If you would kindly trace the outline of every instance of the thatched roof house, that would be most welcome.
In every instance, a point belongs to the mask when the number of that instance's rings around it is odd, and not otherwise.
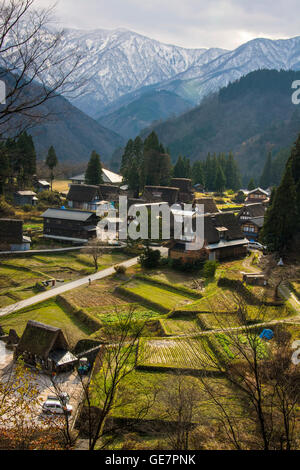
[[[211,214],[220,212],[213,198],[195,198],[194,201],[193,205],[194,207],[197,205],[203,205],[204,207],[204,214]]]
[[[16,348],[15,355],[18,357],[22,356],[25,362],[35,366],[40,365],[44,368],[42,369],[61,371],[66,370],[74,366],[78,359],[68,350],[69,348],[67,341],[61,329],[35,321],[29,320],[21,338]]]
[[[240,222],[244,220],[247,220],[253,218],[260,217],[264,217],[266,209],[265,205],[261,203],[251,203],[253,204],[248,204],[243,207],[240,211],[238,215],[238,218]]]
[[[173,178],[170,183],[172,187],[176,187],[179,188],[179,202],[186,203],[192,202],[194,197],[194,191],[192,185],[192,180],[187,178]]]
[[[166,202],[172,205],[179,201],[179,188],[175,187],[157,186],[145,186],[142,198],[144,200],[147,202]]]
[[[31,239],[23,235],[23,221],[16,219],[8,219],[4,218],[0,220],[0,251],[25,251],[30,249]]]
[[[195,235],[197,227],[197,218],[203,218],[204,226],[204,231],[203,235],[205,249],[210,260],[230,258],[234,258],[246,255],[247,246],[249,242],[244,236],[238,221],[234,213],[225,213],[205,214],[204,216],[196,213],[192,216],[193,234],[190,235],[185,232],[184,237],[178,240],[173,240],[173,244],[169,251],[170,258],[196,259],[203,250],[203,245],[199,249],[191,248],[191,243],[195,243],[196,239]],[[192,235],[194,236],[195,240],[192,240]]]
[[[99,203],[101,199],[101,195],[99,186],[80,184],[71,184],[68,195],[67,194],[68,205],[70,208],[86,210],[97,210],[97,203]]]
[[[99,187],[101,200],[103,200],[111,202],[118,202],[120,193],[120,189],[119,186],[107,184],[100,184]]]

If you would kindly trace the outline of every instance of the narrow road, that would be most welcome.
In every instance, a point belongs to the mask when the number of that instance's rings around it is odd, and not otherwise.
[[[68,283],[48,291],[42,293],[32,297],[0,309],[0,317],[4,316],[8,314],[13,313],[26,307],[31,306],[62,294],[71,290],[88,284],[90,279],[94,281],[102,279],[112,275],[115,271],[113,265],[112,267],[102,270],[94,274],[86,276],[82,278]],[[138,263],[138,257],[136,257],[123,262],[117,264],[123,266],[127,268],[134,266]]]
[[[293,309],[298,313],[298,317],[300,317],[300,302],[295,295],[285,283],[283,282],[279,287],[279,292],[282,297],[288,302],[289,302]]]

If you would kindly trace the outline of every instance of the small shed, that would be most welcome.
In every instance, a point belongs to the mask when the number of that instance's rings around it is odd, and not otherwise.
[[[15,357],[22,357],[27,364],[34,366],[40,366],[44,370],[51,372],[64,372],[68,370],[72,370],[77,361],[77,357],[71,353],[66,339],[61,329],[35,321],[29,320],[15,351]]]
[[[14,194],[14,203],[18,206],[28,205],[32,205],[32,206],[36,205],[38,200],[37,195],[36,193],[30,190],[24,190],[20,191],[19,191]]]
[[[38,193],[44,191],[49,191],[51,186],[50,187],[50,183],[45,180],[37,180],[34,185],[35,188]]]
[[[244,282],[249,285],[254,285],[265,286],[267,285],[267,281],[264,274],[260,273],[242,273],[243,275],[243,282]]]

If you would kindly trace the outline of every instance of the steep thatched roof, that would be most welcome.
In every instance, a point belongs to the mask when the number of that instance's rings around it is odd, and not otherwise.
[[[23,241],[23,224],[22,220],[8,219],[3,219],[5,218],[1,219],[0,220],[0,243],[21,244]]]
[[[227,213],[223,213],[209,214],[205,215],[204,226],[205,241],[209,244],[217,243],[220,239],[220,228],[222,231],[226,230],[226,233],[225,237],[227,241],[243,239],[244,237],[237,219],[234,213],[229,212]]]
[[[178,202],[179,190],[180,189],[176,187],[156,186],[145,186],[143,196],[142,194],[142,199],[146,200],[148,202],[167,202],[171,205],[172,205]]]
[[[216,204],[214,199],[212,198],[196,198],[193,205],[195,206],[196,204],[205,206],[204,207],[204,211],[205,215],[207,213],[213,214],[211,213],[218,213],[219,211]]]
[[[248,204],[243,207],[240,211],[238,215],[239,218],[243,216],[246,217],[252,218],[259,217],[264,217],[266,209],[265,205],[261,203],[251,203],[253,204]]]
[[[68,200],[76,202],[88,203],[94,200],[98,197],[100,197],[100,193],[99,188],[98,186],[81,184],[72,184],[70,187],[67,197]]]
[[[68,350],[68,344],[61,329],[35,321],[29,320],[18,345],[17,350],[18,356],[25,352],[33,354],[46,359],[52,350]]]

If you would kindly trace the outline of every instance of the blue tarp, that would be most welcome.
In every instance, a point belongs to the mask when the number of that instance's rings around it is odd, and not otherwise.
[[[260,335],[258,336],[262,339],[271,340],[274,336],[274,332],[270,329],[264,329]]]

